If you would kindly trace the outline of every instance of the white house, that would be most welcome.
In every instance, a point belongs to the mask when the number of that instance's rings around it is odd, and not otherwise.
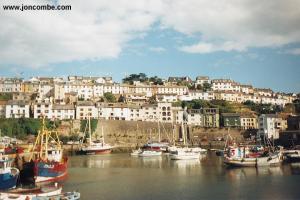
[[[20,100],[9,100],[6,105],[5,108],[5,118],[29,118],[30,116],[30,103],[26,101]]]
[[[259,130],[258,132],[259,136],[265,136],[268,138],[278,139],[279,137],[279,133],[282,128],[283,124],[282,123],[282,119],[278,116],[274,114],[263,114],[259,116],[258,124]]]
[[[96,108],[94,103],[90,101],[79,101],[77,102],[76,111],[76,119],[87,119],[88,117],[93,118],[98,118],[98,109]]]
[[[67,119],[74,119],[75,117],[75,107],[72,105],[66,105],[54,104],[52,107],[52,118],[54,119],[58,119],[62,120]]]

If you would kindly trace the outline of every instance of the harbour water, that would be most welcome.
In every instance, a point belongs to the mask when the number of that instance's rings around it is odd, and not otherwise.
[[[300,199],[300,191],[299,187],[300,179],[300,164],[287,164],[279,167],[253,168],[228,168],[222,164],[222,158],[215,156],[214,152],[209,152],[207,156],[203,156],[201,160],[181,161],[170,161],[167,156],[155,158],[146,158],[132,157],[128,154],[114,154],[91,156],[71,156],[69,162],[69,176],[64,185],[64,191],[79,190],[83,200],[93,199],[102,200],[144,200],[161,199],[161,200],[220,199]]]

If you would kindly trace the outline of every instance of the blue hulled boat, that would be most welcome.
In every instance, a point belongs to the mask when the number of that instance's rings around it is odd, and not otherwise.
[[[19,170],[16,168],[11,167],[12,159],[8,159],[5,157],[0,159],[0,190],[4,190],[9,189],[16,187],[17,182],[19,175]]]

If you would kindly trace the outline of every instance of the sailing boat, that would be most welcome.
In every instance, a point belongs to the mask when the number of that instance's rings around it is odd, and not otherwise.
[[[151,137],[150,138],[150,142],[148,142],[148,143],[144,145],[143,149],[154,151],[158,151],[165,152],[167,151],[168,147],[169,144],[166,142],[161,142],[161,134],[159,121],[157,121],[158,123],[158,142],[153,142]]]
[[[173,160],[186,160],[195,159],[199,159],[200,155],[200,152],[196,151],[192,151],[194,150],[190,148],[188,148],[187,139],[187,137],[185,133],[185,127],[182,121],[182,134],[185,148],[178,148],[174,151],[170,153],[170,159]]]
[[[104,142],[104,138],[103,127],[102,128],[102,141],[96,140],[97,141],[92,141],[92,137],[91,128],[90,118],[88,118],[88,122],[87,124],[89,137],[86,144],[81,144],[81,147],[77,153],[78,154],[88,155],[103,154],[111,153],[112,147],[111,145],[107,144]]]
[[[50,182],[63,179],[67,176],[67,158],[63,158],[63,149],[57,133],[56,131],[50,131],[45,128],[45,120],[43,117],[42,123],[42,127],[39,131],[30,157],[30,162],[24,164],[24,168],[33,168],[35,181],[36,183],[43,182]]]

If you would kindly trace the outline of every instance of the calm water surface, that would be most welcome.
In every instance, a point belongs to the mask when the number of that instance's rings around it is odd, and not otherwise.
[[[69,178],[64,184],[64,191],[80,190],[83,200],[93,199],[102,200],[155,200],[159,199],[163,200],[218,199],[300,199],[300,164],[292,165],[284,165],[280,167],[254,168],[239,168],[229,169],[222,165],[222,158],[216,156],[211,152],[200,160],[192,161],[173,161],[168,159],[168,155],[160,158],[145,158],[131,157],[127,154],[117,154],[90,156],[76,156],[70,157],[69,168]]]

